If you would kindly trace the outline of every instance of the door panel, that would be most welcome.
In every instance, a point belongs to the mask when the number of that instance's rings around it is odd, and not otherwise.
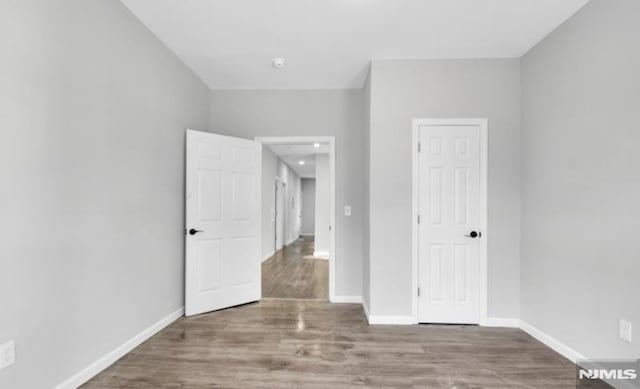
[[[186,236],[185,309],[187,316],[258,300],[261,292],[260,247],[260,196],[259,185],[261,164],[261,148],[258,142],[214,134],[187,130],[186,191]]]
[[[199,170],[197,175],[198,185],[197,191],[201,194],[198,197],[198,215],[200,222],[219,222],[222,216],[222,198],[221,187],[222,189],[221,175],[219,170]]]
[[[466,236],[480,227],[480,126],[442,126],[421,126],[418,131],[421,144],[427,146],[419,153],[418,176],[418,208],[421,219],[418,229],[418,272],[419,286],[424,293],[419,297],[419,322],[444,323],[479,323],[479,281],[480,272],[479,257],[479,239]]]
[[[197,261],[198,291],[200,292],[205,292],[215,290],[220,288],[221,264],[221,239],[199,239],[196,244],[197,246]]]
[[[442,301],[444,293],[443,292],[442,272],[443,252],[443,244],[430,244],[429,249],[429,254],[427,258],[428,264],[428,271],[430,291],[429,297],[432,303],[438,303]]]
[[[255,204],[254,199],[257,188],[255,186],[255,176],[250,174],[232,173],[232,195],[231,199],[234,221],[251,222],[255,214]]]

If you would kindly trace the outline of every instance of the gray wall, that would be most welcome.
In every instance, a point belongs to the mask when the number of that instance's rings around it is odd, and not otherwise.
[[[275,243],[274,239],[275,233],[275,183],[276,177],[280,178],[285,184],[285,194],[283,214],[284,232],[284,236],[282,240],[283,245],[289,244],[293,240],[297,239],[300,233],[301,223],[300,217],[301,207],[301,177],[292,169],[277,155],[268,146],[263,146],[262,155],[262,213],[261,217],[262,221],[262,261],[266,260],[274,254]]]
[[[523,96],[523,155],[522,300],[521,319],[586,356],[593,358],[637,358],[640,354],[640,343],[637,338],[630,344],[618,339],[618,321],[621,316],[640,326],[640,252],[637,245],[640,222],[640,152],[640,125],[638,118],[640,102],[640,4],[637,0],[593,0],[580,11],[527,54],[522,60]]]
[[[301,182],[302,190],[302,221],[301,234],[306,235],[314,235],[315,223],[315,199],[316,183],[315,179],[309,178],[303,178]]]
[[[1,1],[0,6],[0,111],[0,237],[0,343],[16,339],[17,364],[0,371],[0,388],[52,388],[165,316],[183,306],[184,128],[208,128],[208,89],[117,0]]]
[[[412,118],[485,117],[489,119],[488,235],[488,276],[489,280],[488,305],[490,317],[517,318],[519,314],[520,166],[520,69],[519,60],[393,61],[373,62],[371,71],[370,162],[370,309],[371,315],[411,315],[411,272],[412,180],[411,150]]]
[[[285,232],[287,239],[285,240],[285,244],[290,244],[300,237],[301,223],[301,204],[302,200],[301,185],[301,178],[296,172],[283,162],[282,163],[282,167],[287,173],[286,200],[286,213],[287,221],[285,227]]]
[[[348,217],[337,211],[336,226],[336,294],[346,296],[362,296],[362,232],[363,210],[362,206],[363,190],[363,158],[362,142],[364,130],[362,116],[362,94],[360,90],[307,90],[285,91],[264,90],[258,91],[211,91],[211,113],[210,128],[214,132],[247,138],[259,136],[336,136],[336,210],[342,210],[344,205],[352,205],[352,216]]]

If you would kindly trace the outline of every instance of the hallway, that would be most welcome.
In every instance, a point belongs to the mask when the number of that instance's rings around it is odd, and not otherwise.
[[[284,298],[328,300],[328,260],[313,258],[314,242],[314,237],[301,237],[272,256],[262,264],[262,298]]]

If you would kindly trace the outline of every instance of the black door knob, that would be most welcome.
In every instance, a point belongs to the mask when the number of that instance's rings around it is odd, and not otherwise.
[[[190,235],[194,235],[200,232],[204,232],[201,230],[197,230],[192,228],[188,232]]]
[[[481,236],[481,234],[480,233],[475,231],[471,231],[470,234],[466,235],[467,237],[474,238]]]

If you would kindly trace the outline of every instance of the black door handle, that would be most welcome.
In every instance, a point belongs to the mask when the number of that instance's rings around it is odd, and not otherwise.
[[[201,230],[197,230],[192,228],[188,232],[190,235],[194,235],[200,232],[204,232]]]
[[[471,231],[470,234],[464,236],[472,238],[481,237],[481,233],[475,231]]]

